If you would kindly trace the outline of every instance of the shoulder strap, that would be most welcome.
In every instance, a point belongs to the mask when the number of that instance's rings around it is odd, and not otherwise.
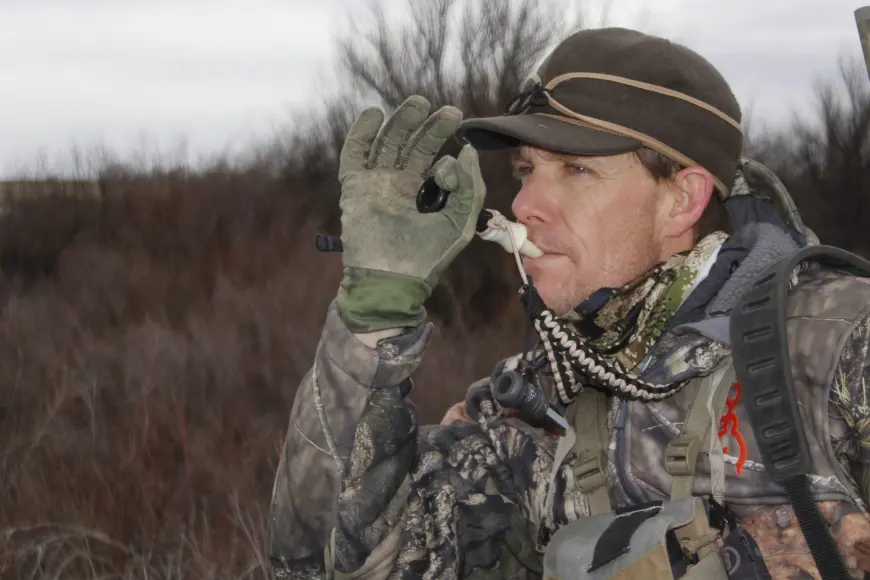
[[[802,248],[792,256],[779,262],[751,286],[732,310],[730,325],[732,351],[737,377],[743,389],[745,405],[765,468],[774,481],[781,483],[786,490],[822,580],[846,580],[850,578],[836,545],[820,513],[811,493],[808,474],[813,467],[793,386],[786,330],[786,307],[790,279],[796,267],[804,262],[812,261],[843,270],[856,276],[870,276],[870,262],[839,248],[819,245]]]
[[[591,515],[603,514],[612,511],[611,503],[605,477],[607,458],[605,451],[609,438],[606,421],[607,415],[608,398],[605,394],[587,387],[580,392],[574,404],[575,408],[574,414],[575,446],[577,454],[574,471],[576,487],[587,496]]]
[[[727,364],[700,379],[696,393],[687,412],[680,435],[669,442],[665,451],[665,468],[672,477],[670,500],[677,500],[692,496],[697,457],[702,451],[709,454],[715,441],[716,425],[721,417],[729,391],[735,375],[733,364]],[[724,466],[720,460],[718,465],[711,455],[711,484],[715,498],[720,504],[725,498],[720,496],[724,493]]]

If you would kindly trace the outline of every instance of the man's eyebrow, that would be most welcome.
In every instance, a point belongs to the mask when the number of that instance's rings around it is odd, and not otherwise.
[[[574,155],[563,153],[554,153],[545,153],[544,156],[553,160],[560,161],[564,163],[573,163],[581,165],[588,165],[592,168],[601,166],[602,161],[593,156],[583,155]],[[511,165],[515,165],[519,163],[532,163],[531,157],[528,153],[521,150],[512,150],[509,154],[509,161]]]
[[[594,156],[587,156],[563,155],[563,161],[567,163],[573,163],[594,169],[606,166],[606,162]]]
[[[529,161],[528,156],[519,150],[512,150],[509,155],[509,163],[514,164],[524,161]]]

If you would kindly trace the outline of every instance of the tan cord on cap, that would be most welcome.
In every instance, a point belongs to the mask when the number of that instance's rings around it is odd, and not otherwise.
[[[551,90],[566,80],[581,78],[588,78],[613,82],[672,97],[685,101],[714,114],[734,127],[742,134],[741,124],[715,107],[696,98],[677,91],[656,85],[623,77],[598,73],[584,73],[566,73],[553,78],[547,84],[545,88]]]

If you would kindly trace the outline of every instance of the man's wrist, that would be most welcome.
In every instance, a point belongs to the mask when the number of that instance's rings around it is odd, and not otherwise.
[[[341,319],[354,334],[364,334],[396,328],[400,332],[403,327],[415,327],[425,321],[426,313],[423,303],[431,292],[431,287],[422,279],[379,270],[345,267],[344,276],[337,297],[337,303]]]

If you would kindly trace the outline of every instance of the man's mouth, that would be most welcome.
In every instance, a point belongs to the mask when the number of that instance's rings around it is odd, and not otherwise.
[[[528,263],[535,264],[540,263],[548,259],[552,259],[557,258],[563,256],[563,254],[552,252],[543,251],[542,255],[538,257],[534,258],[524,258]]]
[[[555,251],[555,249],[549,247],[545,244],[541,244],[535,241],[530,239],[530,240],[542,253],[542,255],[561,255],[561,252]]]
[[[539,261],[545,258],[552,258],[560,256],[564,256],[565,254],[552,248],[546,243],[538,241],[530,237],[529,241],[535,245],[535,247],[539,249],[541,253],[541,255],[535,258],[525,258],[534,261]]]

